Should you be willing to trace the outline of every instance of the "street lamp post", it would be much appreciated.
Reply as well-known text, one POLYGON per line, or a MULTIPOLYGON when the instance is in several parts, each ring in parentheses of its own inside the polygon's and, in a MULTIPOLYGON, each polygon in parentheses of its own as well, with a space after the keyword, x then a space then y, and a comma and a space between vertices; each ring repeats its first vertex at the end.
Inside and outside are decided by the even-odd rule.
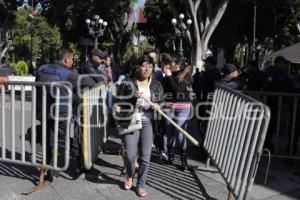
POLYGON ((33 14, 34 8, 35 10, 34 5, 34 0, 31 0, 31 5, 29 5, 28 0, 24 0, 23 2, 23 6, 26 8, 31 8, 32 12, 31 14, 28 14, 28 19, 30 23, 30 29, 29 27, 30 31, 29 29, 30 35, 30 52, 31 62, 32 64, 33 58, 33 25, 35 16, 33 14))
POLYGON ((30 15, 29 14, 28 18, 30 22, 30 50, 31 58, 31 62, 32 64, 33 56, 33 30, 34 16, 30 15))
POLYGON ((257 19, 257 6, 255 0, 254 2, 254 9, 253 24, 253 37, 252 52, 252 59, 253 61, 256 60, 256 25, 257 21, 256 23, 257 19))
POLYGON ((34 0, 31 0, 31 4, 29 6, 29 0, 24 0, 23 2, 23 6, 20 7, 27 8, 25 9, 31 8, 31 12, 32 13, 28 14, 28 19, 30 23, 30 49, 31 65, 33 61, 33 32, 35 16, 37 12, 35 12, 37 6, 38 8, 38 5, 41 6, 40 4, 36 5, 36 6, 35 8, 34 4, 34 0))
POLYGON ((180 57, 182 58, 184 57, 183 40, 183 39, 186 35, 186 33, 192 23, 192 20, 190 19, 187 20, 185 24, 184 20, 185 16, 181 13, 179 16, 179 18, 178 22, 176 18, 171 19, 173 20, 171 21, 175 29, 175 33, 178 37, 179 39, 179 43, 178 52, 180 57))
POLYGON ((93 36, 95 40, 94 47, 95 48, 97 49, 98 47, 98 38, 102 36, 103 36, 105 30, 108 24, 107 22, 102 19, 101 19, 99 15, 95 15, 92 20, 90 19, 86 19, 86 23, 88 27, 89 31, 89 34, 93 36))

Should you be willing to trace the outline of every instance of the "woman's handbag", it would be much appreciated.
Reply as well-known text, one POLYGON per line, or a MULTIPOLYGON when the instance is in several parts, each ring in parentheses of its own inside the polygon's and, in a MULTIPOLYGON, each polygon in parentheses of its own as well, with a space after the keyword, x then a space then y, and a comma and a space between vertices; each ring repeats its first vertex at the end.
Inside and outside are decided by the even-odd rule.
POLYGON ((124 128, 119 125, 118 124, 118 129, 119 135, 125 135, 123 134, 133 133, 134 131, 142 129, 142 113, 138 112, 140 111, 135 111, 132 116, 131 122, 130 123, 128 127, 126 128, 124 128))

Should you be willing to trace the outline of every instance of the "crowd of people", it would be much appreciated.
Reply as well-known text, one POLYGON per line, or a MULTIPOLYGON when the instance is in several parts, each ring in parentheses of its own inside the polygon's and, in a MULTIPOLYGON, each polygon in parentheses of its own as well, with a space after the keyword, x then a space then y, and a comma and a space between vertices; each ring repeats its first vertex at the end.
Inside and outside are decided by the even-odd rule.
MULTIPOLYGON (((141 55, 133 55, 130 60, 126 62, 118 74, 112 74, 111 59, 106 52, 94 48, 90 53, 88 60, 84 65, 80 66, 78 72, 74 68, 72 50, 64 48, 58 51, 58 60, 53 64, 47 64, 38 68, 37 75, 37 81, 47 82, 52 81, 68 81, 73 84, 75 105, 81 103, 77 94, 81 88, 92 87, 99 83, 108 84, 108 105, 111 117, 111 122, 124 129, 129 127, 136 109, 141 113, 141 128, 129 133, 121 135, 122 140, 125 174, 124 189, 131 190, 133 183, 133 178, 137 173, 137 194, 141 197, 148 196, 145 188, 153 144, 159 149, 160 159, 168 164, 173 164, 176 152, 180 154, 181 162, 180 169, 184 170, 188 168, 187 157, 187 138, 171 124, 159 115, 157 111, 162 110, 182 128, 186 130, 189 122, 194 116, 191 108, 199 102, 212 101, 212 93, 218 83, 234 90, 289 92, 296 90, 295 84, 288 75, 288 61, 283 57, 277 57, 274 62, 274 66, 267 69, 263 72, 259 68, 257 62, 252 62, 242 71, 232 64, 226 63, 222 69, 217 69, 217 59, 211 55, 204 60, 204 71, 200 72, 197 68, 193 76, 193 67, 180 56, 175 56, 165 53, 159 58, 158 53, 153 49, 148 49, 141 55), (77 81, 80 74, 89 74, 80 83, 79 89, 77 81), (113 84, 116 89, 115 94, 112 89, 113 84), (146 99, 151 101, 155 104, 150 104, 146 99)), ((80 143, 79 139, 80 131, 79 130, 71 144, 77 151, 76 155, 80 165, 80 143)), ((271 140, 274 130, 269 129, 266 143, 271 147, 271 140)), ((208 115, 205 107, 197 111, 202 116, 208 115)), ((271 107, 277 103, 269 102, 272 114, 276 112, 276 108, 271 107)), ((51 158, 50 150, 47 150, 47 158, 51 158)), ((274 126, 275 121, 271 121, 270 127, 274 126)), ((200 121, 204 127, 206 122, 200 121)), ((50 119, 49 125, 54 123, 50 119)), ((64 130, 64 126, 59 128, 64 130)))

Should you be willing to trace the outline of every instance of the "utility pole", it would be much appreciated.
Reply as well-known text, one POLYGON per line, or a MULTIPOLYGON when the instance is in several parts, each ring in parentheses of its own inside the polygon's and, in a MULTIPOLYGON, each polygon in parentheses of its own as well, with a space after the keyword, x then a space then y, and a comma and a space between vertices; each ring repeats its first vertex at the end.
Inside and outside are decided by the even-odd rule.
POLYGON ((254 12, 253 27, 253 38, 252 53, 252 60, 254 61, 256 58, 256 28, 257 12, 257 6, 255 0, 254 2, 254 12))

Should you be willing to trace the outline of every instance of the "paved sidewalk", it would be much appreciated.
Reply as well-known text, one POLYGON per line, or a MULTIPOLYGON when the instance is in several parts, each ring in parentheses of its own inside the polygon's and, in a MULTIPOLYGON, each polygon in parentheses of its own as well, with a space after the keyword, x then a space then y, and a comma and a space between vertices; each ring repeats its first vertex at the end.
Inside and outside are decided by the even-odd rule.
MULTIPOLYGON (((75 179, 67 173, 64 173, 46 188, 33 194, 26 196, 20 194, 29 188, 37 181, 38 173, 37 169, 26 167, 14 166, 0 162, 0 200, 30 200, 34 199, 41 200, 104 200, 129 200, 140 199, 136 194, 134 188, 130 191, 122 190, 124 177, 120 173, 122 162, 121 157, 116 154, 119 147, 119 140, 115 138, 109 138, 113 141, 109 146, 109 151, 104 154, 100 154, 98 159, 95 164, 95 170, 89 174, 83 174, 79 177, 75 179)), ((222 200, 227 198, 227 188, 219 174, 213 173, 188 170, 184 172, 177 169, 176 166, 165 165, 160 163, 158 158, 154 150, 150 168, 148 182, 146 188, 149 194, 145 199, 157 200, 184 199, 211 199, 222 200)), ((251 199, 285 200, 300 199, 300 177, 297 173, 299 170, 299 163, 294 163, 287 172, 288 165, 283 163, 277 164, 272 161, 275 167, 272 167, 267 186, 256 184, 251 195, 251 199)), ((200 166, 204 163, 190 159, 188 164, 200 166)), ((257 178, 257 182, 261 184, 264 174, 259 170, 257 178)), ((178 157, 174 162, 179 164, 178 157)))

